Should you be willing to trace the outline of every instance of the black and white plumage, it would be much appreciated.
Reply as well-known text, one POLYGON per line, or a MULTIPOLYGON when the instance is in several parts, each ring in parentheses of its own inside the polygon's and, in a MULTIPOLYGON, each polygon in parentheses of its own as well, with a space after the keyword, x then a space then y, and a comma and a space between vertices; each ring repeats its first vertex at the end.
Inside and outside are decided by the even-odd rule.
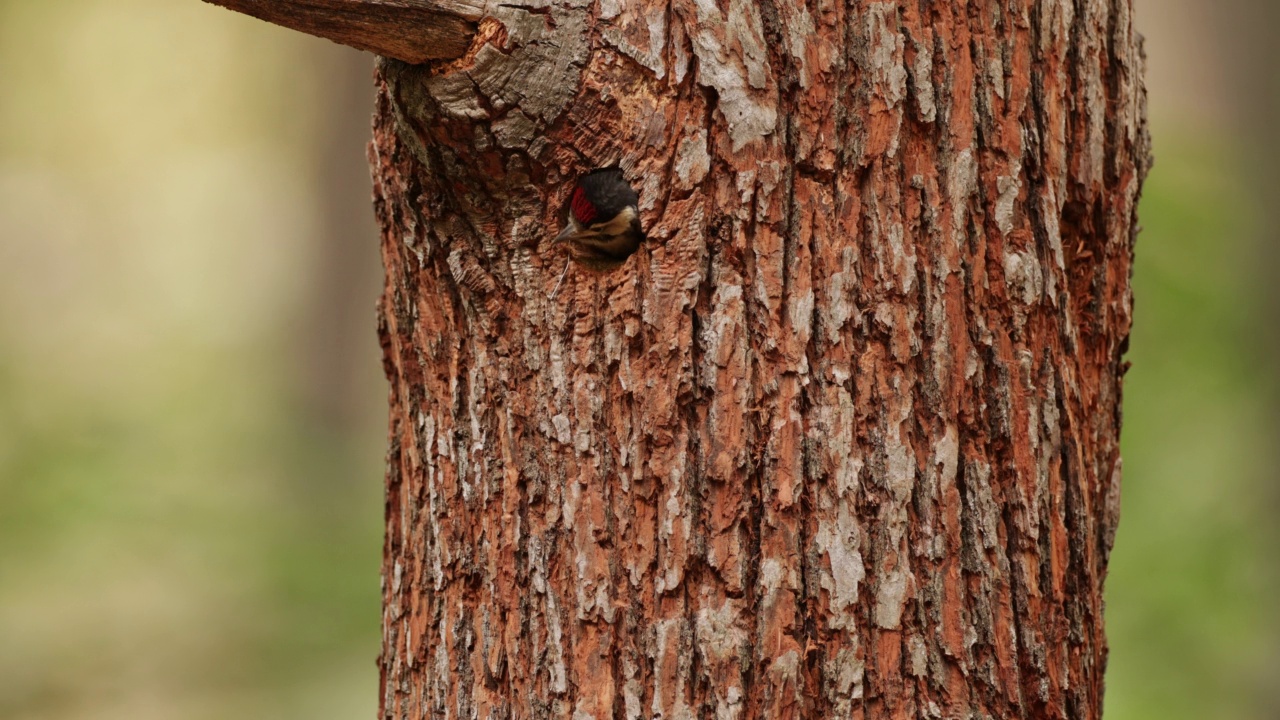
POLYGON ((614 269, 622 265, 645 238, 639 219, 638 196, 617 166, 595 170, 579 178, 569 199, 567 225, 554 241, 558 243, 566 243, 574 260, 588 268, 601 271, 614 269))

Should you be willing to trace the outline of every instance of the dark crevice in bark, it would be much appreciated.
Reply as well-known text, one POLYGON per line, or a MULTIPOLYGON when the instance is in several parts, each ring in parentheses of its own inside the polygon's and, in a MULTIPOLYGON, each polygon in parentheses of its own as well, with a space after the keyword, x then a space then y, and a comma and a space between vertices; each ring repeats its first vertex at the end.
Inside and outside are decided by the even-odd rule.
MULTIPOLYGON (((763 460, 767 440, 761 437, 759 410, 752 410, 745 430, 747 443, 753 450, 748 456, 746 469, 748 508, 745 520, 751 524, 748 542, 748 560, 744 580, 744 590, 747 600, 746 606, 751 609, 751 642, 753 653, 753 662, 742 670, 743 692, 748 701, 749 712, 753 704, 760 701, 757 689, 759 662, 768 657, 764 651, 761 633, 762 599, 759 589, 759 575, 763 552, 762 548, 765 517, 764 502, 765 488, 764 475, 766 464, 763 460)), ((758 368, 756 362, 749 362, 748 366, 751 370, 751 392, 749 396, 754 406, 759 404, 757 393, 759 387, 758 368)), ((755 346, 748 340, 748 347, 755 346)))

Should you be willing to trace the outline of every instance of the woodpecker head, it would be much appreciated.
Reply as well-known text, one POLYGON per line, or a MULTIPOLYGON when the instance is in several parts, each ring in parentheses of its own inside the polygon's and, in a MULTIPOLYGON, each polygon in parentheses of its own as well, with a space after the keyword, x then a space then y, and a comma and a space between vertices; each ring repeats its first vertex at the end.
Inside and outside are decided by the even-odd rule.
POLYGON ((567 225, 554 241, 567 244, 574 260, 590 269, 609 270, 620 267, 646 237, 639 221, 638 195, 627 182, 618 167, 593 170, 579 179, 569 198, 567 225))

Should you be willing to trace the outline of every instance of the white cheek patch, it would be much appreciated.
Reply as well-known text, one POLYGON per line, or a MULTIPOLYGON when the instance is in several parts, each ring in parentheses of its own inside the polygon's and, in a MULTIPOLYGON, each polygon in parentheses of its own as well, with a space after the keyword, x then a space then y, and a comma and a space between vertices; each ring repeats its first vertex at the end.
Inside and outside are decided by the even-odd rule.
POLYGON ((616 255, 624 252, 629 252, 634 249, 635 244, 635 240, 634 236, 626 235, 617 235, 615 236, 607 236, 604 242, 594 242, 588 243, 594 248, 600 251, 616 255))
POLYGON ((607 222, 593 225, 589 228, 593 232, 597 232, 606 235, 619 235, 627 231, 633 221, 636 219, 637 215, 635 208, 631 207, 627 207, 614 218, 607 222))

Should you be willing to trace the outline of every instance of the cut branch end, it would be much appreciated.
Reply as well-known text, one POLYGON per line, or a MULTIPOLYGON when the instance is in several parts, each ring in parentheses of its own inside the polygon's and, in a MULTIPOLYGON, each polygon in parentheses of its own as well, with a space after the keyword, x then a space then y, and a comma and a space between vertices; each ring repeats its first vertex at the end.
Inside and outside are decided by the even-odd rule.
POLYGON ((412 64, 453 60, 465 54, 474 36, 480 16, 478 8, 448 0, 204 0, 210 3, 288 28, 412 64))

